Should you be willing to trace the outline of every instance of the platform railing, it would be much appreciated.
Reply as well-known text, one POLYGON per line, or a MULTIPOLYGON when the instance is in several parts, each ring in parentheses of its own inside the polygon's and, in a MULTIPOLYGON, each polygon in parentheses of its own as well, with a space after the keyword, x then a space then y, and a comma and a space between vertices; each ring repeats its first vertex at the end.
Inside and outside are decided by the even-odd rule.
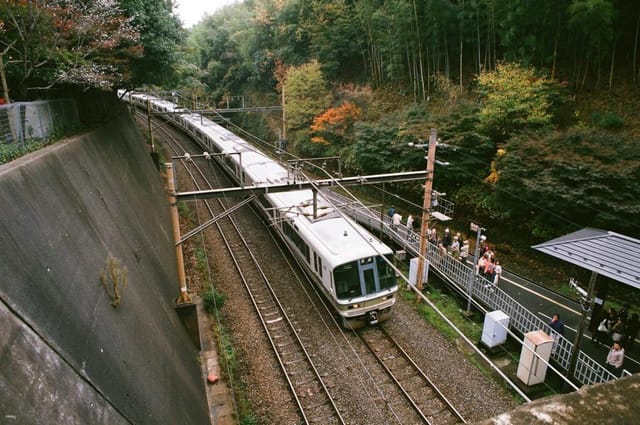
MULTIPOLYGON (((541 329, 550 335, 555 333, 548 324, 498 287, 479 275, 471 277, 475 270, 469 263, 465 263, 438 249, 433 243, 428 243, 426 257, 430 265, 430 270, 436 273, 461 294, 468 297, 470 292, 474 304, 487 311, 500 310, 510 317, 509 326, 522 334, 541 329)), ((386 236, 391 238, 413 256, 417 256, 419 252, 419 234, 402 225, 393 227, 389 216, 365 207, 352 206, 341 210, 358 222, 377 232, 382 228, 386 236)), ((594 384, 616 379, 606 368, 583 352, 579 351, 574 375, 574 379, 583 384, 594 384)), ((573 343, 561 335, 556 335, 556 341, 551 358, 564 370, 568 370, 573 347, 573 343)), ((325 193, 337 202, 344 203, 349 201, 335 192, 325 193)))

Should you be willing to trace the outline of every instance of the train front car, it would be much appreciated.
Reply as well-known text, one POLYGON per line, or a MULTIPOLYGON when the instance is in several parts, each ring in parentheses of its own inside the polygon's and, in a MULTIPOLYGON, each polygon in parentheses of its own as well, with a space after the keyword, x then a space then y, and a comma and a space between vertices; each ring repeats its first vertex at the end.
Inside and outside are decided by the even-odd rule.
POLYGON ((278 217, 273 217, 274 227, 278 229, 294 254, 300 258, 302 264, 330 302, 342 321, 343 326, 354 329, 379 323, 388 319, 391 315, 397 289, 395 272, 390 265, 392 260, 392 250, 352 220, 342 216, 319 194, 314 208, 312 190, 303 190, 269 195, 269 203, 274 206, 278 217))
POLYGON ((341 317, 345 327, 358 328, 383 322, 391 316, 397 290, 397 283, 394 269, 391 267, 392 257, 391 249, 368 233, 362 227, 348 219, 342 217, 313 223, 314 231, 324 235, 323 239, 327 248, 327 259, 330 263, 334 308, 341 317))

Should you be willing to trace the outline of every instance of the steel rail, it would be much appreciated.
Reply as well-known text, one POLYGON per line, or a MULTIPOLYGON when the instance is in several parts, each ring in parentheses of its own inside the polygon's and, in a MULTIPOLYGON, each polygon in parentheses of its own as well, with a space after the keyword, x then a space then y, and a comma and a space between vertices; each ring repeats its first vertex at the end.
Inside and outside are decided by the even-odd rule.
POLYGON ((430 424, 434 423, 432 418, 446 410, 456 421, 456 423, 467 423, 462 416, 453 405, 426 374, 422 370, 409 355, 387 331, 381 325, 376 328, 368 330, 367 334, 378 332, 384 339, 391 344, 390 349, 399 354, 405 361, 416 372, 410 376, 419 376, 426 385, 440 402, 443 408, 435 412, 427 413, 423 412, 419 404, 399 378, 393 372, 382 357, 379 350, 375 348, 365 335, 359 334, 361 339, 392 380, 398 387, 408 401, 425 423, 430 424))
MULTIPOLYGON (((336 419, 336 423, 346 424, 326 385, 274 291, 259 263, 232 217, 228 216, 228 224, 233 229, 230 236, 228 231, 223 230, 220 222, 216 221, 216 225, 241 279, 256 311, 294 398, 305 423, 307 424, 316 423, 319 419, 325 424, 330 417, 310 418, 310 411, 324 405, 330 405, 331 409, 330 415, 336 419), (292 380, 292 363, 299 365, 299 358, 294 363, 283 358, 297 353, 285 352, 284 347, 290 348, 295 345, 298 350, 317 384, 316 388, 323 388, 315 394, 327 399, 311 405, 299 395, 302 389, 310 388, 309 382, 297 383, 292 380), (248 278, 250 271, 245 267, 247 263, 241 265, 239 250, 243 253, 248 253, 250 259, 246 259, 253 267, 253 272, 257 273, 257 279, 248 278), (276 343, 276 337, 281 339, 286 338, 288 333, 291 340, 286 343, 276 343), (273 336, 275 332, 284 330, 277 324, 285 324, 284 334, 273 336), (270 304, 276 307, 276 312, 270 309, 270 304), (274 318, 268 318, 267 315, 278 316, 274 318), (237 238, 232 243, 231 238, 237 238), (262 289, 262 293, 257 293, 262 289)), ((196 180, 201 179, 205 182, 207 186, 211 187, 205 174, 195 162, 182 158, 178 158, 196 187, 201 187, 196 180), (192 169, 196 170, 195 174, 192 169)), ((226 216, 227 213, 215 214, 209 202, 205 200, 205 204, 211 216, 216 217, 226 216)), ((229 210, 219 198, 218 205, 224 210, 229 210)), ((174 153, 179 154, 177 148, 170 146, 174 153)), ((311 399, 308 390, 305 398, 311 399)), ((174 138, 173 143, 178 143, 174 138)))

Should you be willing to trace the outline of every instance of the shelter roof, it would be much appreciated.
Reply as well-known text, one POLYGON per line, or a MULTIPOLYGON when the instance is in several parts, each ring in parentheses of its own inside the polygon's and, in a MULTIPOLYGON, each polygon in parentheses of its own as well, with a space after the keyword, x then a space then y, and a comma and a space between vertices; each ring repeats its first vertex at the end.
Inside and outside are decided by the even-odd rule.
POLYGON ((531 247, 547 254, 597 273, 638 289, 640 289, 640 240, 614 232, 591 228, 585 228, 580 230, 531 247))

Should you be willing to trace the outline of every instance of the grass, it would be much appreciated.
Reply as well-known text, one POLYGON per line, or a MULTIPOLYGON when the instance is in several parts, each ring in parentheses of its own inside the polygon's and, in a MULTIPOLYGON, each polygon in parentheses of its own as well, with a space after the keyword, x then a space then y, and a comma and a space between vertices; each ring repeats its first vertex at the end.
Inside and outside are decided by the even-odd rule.
MULTIPOLYGON (((197 247, 193 247, 196 264, 188 271, 192 280, 207 283, 199 288, 199 294, 202 298, 205 311, 213 317, 210 329, 214 336, 218 352, 218 357, 222 377, 234 390, 232 395, 236 402, 240 425, 255 425, 257 421, 251 407, 249 399, 246 395, 245 383, 239 382, 238 375, 241 368, 240 360, 238 359, 231 335, 225 323, 225 317, 221 312, 226 300, 226 295, 211 284, 209 273, 208 260, 204 246, 204 238, 196 238, 186 242, 185 249, 199 241, 202 245, 197 247)), ((188 229, 197 226, 195 210, 186 203, 180 201, 177 206, 181 221, 188 229)))

